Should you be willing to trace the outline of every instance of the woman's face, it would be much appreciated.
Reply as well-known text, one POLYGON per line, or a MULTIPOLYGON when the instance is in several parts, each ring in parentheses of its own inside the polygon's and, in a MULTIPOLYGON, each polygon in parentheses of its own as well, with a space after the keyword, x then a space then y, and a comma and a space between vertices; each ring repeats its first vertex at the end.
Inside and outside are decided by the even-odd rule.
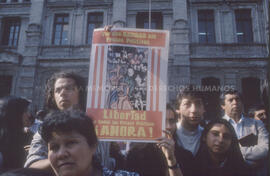
POLYGON ((220 124, 218 123, 214 125, 213 126, 209 131, 207 134, 206 139, 206 143, 209 150, 211 152, 215 154, 225 154, 229 149, 231 145, 232 141, 232 135, 228 128, 223 124, 220 124))
POLYGON ((90 147, 87 142, 86 138, 80 134, 74 131, 70 132, 64 133, 53 132, 52 139, 48 143, 48 157, 51 165, 55 173, 59 176, 89 176, 92 170, 92 157, 95 152, 96 148, 94 147, 90 147))

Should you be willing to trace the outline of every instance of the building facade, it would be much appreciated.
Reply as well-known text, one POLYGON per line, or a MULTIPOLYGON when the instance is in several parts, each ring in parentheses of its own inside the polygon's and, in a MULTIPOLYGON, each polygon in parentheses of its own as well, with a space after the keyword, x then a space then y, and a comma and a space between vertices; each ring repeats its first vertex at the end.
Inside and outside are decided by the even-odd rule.
POLYGON ((37 109, 43 107, 45 85, 47 80, 54 72, 62 70, 73 70, 79 73, 87 79, 89 68, 89 59, 91 48, 92 32, 94 28, 101 27, 111 24, 121 27, 136 28, 148 28, 150 18, 152 29, 164 29, 170 31, 170 44, 168 78, 168 100, 174 100, 177 93, 183 85, 192 84, 204 89, 207 95, 207 109, 211 110, 208 115, 212 117, 217 109, 210 109, 218 104, 218 95, 221 90, 227 87, 234 87, 243 93, 246 107, 258 102, 262 99, 262 87, 267 78, 267 67, 269 52, 269 19, 268 15, 269 7, 269 0, 142 0, 0 0, 0 96, 11 94, 26 97, 32 100, 37 109), (151 14, 149 19, 149 10, 151 14))

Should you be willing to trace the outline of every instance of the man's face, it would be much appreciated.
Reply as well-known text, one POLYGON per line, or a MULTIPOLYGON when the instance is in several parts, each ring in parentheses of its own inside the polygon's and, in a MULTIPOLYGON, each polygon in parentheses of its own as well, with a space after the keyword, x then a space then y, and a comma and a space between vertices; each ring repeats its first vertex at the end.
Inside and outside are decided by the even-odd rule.
POLYGON ((173 111, 169 109, 167 109, 166 112, 166 130, 168 130, 173 134, 176 130, 176 120, 175 115, 173 111))
POLYGON ((74 80, 70 78, 60 78, 56 80, 54 87, 54 98, 57 106, 59 110, 65 110, 70 108, 74 106, 79 104, 79 91, 77 86, 76 85, 74 80))
POLYGON ((186 125, 192 128, 196 128, 198 126, 202 119, 203 115, 205 111, 203 103, 201 99, 199 98, 183 98, 179 107, 179 111, 178 112, 180 115, 181 121, 186 125))
POLYGON ((239 117, 241 115, 242 111, 242 103, 240 97, 236 94, 226 94, 225 96, 224 105, 221 105, 221 106, 227 116, 228 115, 230 117, 234 117, 238 116, 239 117))
POLYGON ((260 121, 265 122, 267 119, 267 115, 265 110, 263 109, 259 110, 258 110, 254 112, 254 118, 257 120, 262 120, 260 121))

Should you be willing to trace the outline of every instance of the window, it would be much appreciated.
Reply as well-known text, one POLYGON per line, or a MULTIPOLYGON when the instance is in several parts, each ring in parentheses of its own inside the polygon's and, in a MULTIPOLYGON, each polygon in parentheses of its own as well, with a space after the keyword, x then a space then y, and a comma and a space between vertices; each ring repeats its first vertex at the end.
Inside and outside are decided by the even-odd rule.
POLYGON ((10 95, 11 91, 12 83, 12 76, 0 75, 0 98, 5 96, 10 95))
POLYGON ((246 77, 241 79, 242 87, 242 95, 244 107, 245 112, 247 112, 252 105, 259 104, 261 103, 260 84, 261 80, 257 78, 253 77, 246 77))
POLYGON ((3 29, 2 44, 5 45, 16 47, 18 44, 20 29, 20 18, 4 18, 3 21, 3 29))
MULTIPOLYGON (((149 27, 149 13, 147 12, 139 12, 136 17, 136 27, 139 28, 148 29, 149 27)), ((151 29, 162 29, 163 27, 163 20, 162 13, 158 12, 152 12, 151 15, 151 29)))
POLYGON ((93 30, 96 28, 102 27, 103 23, 103 13, 101 12, 99 13, 90 13, 88 14, 87 27, 87 39, 86 43, 91 45, 92 39, 93 30))
POLYGON ((199 43, 215 43, 215 35, 214 18, 214 11, 212 10, 198 10, 198 29, 199 43))
POLYGON ((53 40, 53 44, 56 45, 64 45, 68 44, 68 33, 69 15, 67 14, 58 14, 55 16, 54 25, 53 40))
POLYGON ((251 10, 249 9, 241 9, 239 10, 235 10, 236 27, 237 33, 236 32, 238 42, 241 43, 248 43, 253 42, 252 22, 251 19, 251 10))
POLYGON ((6 3, 7 0, 0 0, 0 3, 6 3))

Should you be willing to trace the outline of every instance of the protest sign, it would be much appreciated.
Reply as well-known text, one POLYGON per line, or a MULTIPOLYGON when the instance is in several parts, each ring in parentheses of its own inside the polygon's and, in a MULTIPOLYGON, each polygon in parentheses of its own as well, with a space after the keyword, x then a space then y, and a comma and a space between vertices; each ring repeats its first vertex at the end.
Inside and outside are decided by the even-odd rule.
POLYGON ((153 142, 157 138, 162 136, 162 130, 165 126, 166 104, 166 90, 167 76, 169 31, 159 30, 131 29, 123 28, 116 28, 109 31, 104 31, 104 29, 96 29, 93 33, 92 49, 91 53, 87 102, 87 112, 94 120, 98 137, 102 140, 121 141, 146 141, 153 142))

